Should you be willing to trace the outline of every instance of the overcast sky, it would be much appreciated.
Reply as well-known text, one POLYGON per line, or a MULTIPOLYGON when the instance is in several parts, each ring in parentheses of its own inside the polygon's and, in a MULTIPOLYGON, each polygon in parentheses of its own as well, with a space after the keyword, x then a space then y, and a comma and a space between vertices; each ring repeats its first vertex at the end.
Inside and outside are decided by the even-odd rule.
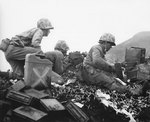
MULTIPOLYGON (((54 46, 58 40, 66 40, 70 48, 70 51, 88 51, 92 45, 97 44, 98 41, 101 35, 106 32, 112 33, 116 39, 116 43, 118 44, 130 38, 135 34, 142 31, 150 31, 150 0, 0 0, 0 41, 4 38, 10 38, 13 36, 36 26, 37 21, 41 18, 48 18, 51 22, 54 27, 54 30, 52 30, 48 37, 44 37, 41 45, 44 52, 48 51, 53 50, 54 46)), ((6 70, 10 67, 6 61, 4 55, 2 51, 0 51, 1 62, 0 65, 0 70, 6 70)))

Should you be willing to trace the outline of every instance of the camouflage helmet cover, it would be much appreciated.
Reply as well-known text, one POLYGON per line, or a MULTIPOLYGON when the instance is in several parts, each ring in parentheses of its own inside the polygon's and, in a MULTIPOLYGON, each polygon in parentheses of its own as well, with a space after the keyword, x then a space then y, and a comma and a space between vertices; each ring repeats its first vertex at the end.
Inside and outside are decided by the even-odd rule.
POLYGON ((38 28, 43 29, 53 29, 53 28, 50 21, 47 19, 45 18, 41 18, 43 19, 38 20, 37 25, 38 28))
POLYGON ((111 44, 115 46, 116 45, 115 42, 115 38, 112 34, 108 33, 103 34, 100 38, 99 41, 100 42, 104 41, 108 42, 113 43, 111 44))
POLYGON ((66 41, 62 40, 59 40, 56 44, 55 49, 66 51, 70 50, 69 49, 68 45, 67 45, 66 41))

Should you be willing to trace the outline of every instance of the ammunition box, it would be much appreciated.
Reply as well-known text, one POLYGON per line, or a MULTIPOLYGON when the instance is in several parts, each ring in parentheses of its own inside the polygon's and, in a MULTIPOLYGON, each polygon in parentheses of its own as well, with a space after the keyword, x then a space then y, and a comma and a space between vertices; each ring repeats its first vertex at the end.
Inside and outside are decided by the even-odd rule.
POLYGON ((18 91, 24 88, 25 86, 24 82, 21 80, 18 81, 7 89, 12 90, 18 91))
POLYGON ((66 108, 71 115, 79 122, 88 122, 89 121, 89 117, 76 105, 71 101, 69 101, 66 105, 65 104, 66 108))
POLYGON ((20 120, 19 119, 24 122, 24 121, 37 122, 43 122, 45 116, 46 118, 47 114, 47 113, 41 111, 30 106, 21 106, 13 110, 13 114, 14 114, 16 120, 20 120))
POLYGON ((145 63, 146 64, 141 64, 137 65, 134 69, 127 71, 127 78, 129 79, 144 80, 150 80, 150 65, 145 63))
POLYGON ((125 60, 127 63, 134 63, 134 62, 138 64, 140 63, 144 63, 145 61, 145 57, 146 49, 144 48, 136 47, 133 47, 126 49, 125 60))
POLYGON ((128 71, 127 74, 127 78, 130 79, 143 80, 150 80, 150 74, 146 73, 147 72, 142 72, 136 69, 135 69, 131 71, 128 71))
POLYGON ((17 91, 11 90, 7 93, 6 98, 20 103, 27 105, 30 105, 32 100, 32 97, 17 91))
POLYGON ((48 94, 44 93, 41 91, 39 91, 35 89, 31 89, 23 91, 28 95, 33 97, 37 99, 39 99, 44 98, 50 96, 48 94))
POLYGON ((41 99, 40 102, 43 106, 48 112, 51 111, 58 111, 65 110, 65 108, 60 102, 55 99, 41 99))
POLYGON ((145 62, 145 57, 146 49, 145 48, 135 47, 129 47, 131 48, 127 48, 125 54, 126 69, 128 71, 129 71, 136 67, 136 65, 140 64, 145 62))

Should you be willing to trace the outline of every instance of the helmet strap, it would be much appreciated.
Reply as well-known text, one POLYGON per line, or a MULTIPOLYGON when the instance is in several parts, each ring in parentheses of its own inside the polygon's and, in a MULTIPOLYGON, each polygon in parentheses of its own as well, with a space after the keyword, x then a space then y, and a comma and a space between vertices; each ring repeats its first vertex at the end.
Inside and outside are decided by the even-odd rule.
POLYGON ((107 47, 106 49, 107 43, 107 41, 103 41, 104 51, 105 54, 107 51, 107 47))

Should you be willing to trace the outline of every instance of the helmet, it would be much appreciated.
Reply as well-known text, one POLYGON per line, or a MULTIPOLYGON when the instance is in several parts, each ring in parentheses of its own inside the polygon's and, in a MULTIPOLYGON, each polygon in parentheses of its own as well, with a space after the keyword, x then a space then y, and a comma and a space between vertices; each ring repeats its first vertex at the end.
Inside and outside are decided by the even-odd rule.
POLYGON ((55 48, 55 49, 64 51, 68 51, 69 49, 68 45, 67 45, 66 41, 63 40, 59 40, 56 45, 55 48))
POLYGON ((100 38, 99 41, 99 42, 106 41, 112 43, 112 45, 116 46, 114 45, 116 45, 115 42, 115 38, 112 34, 108 33, 103 34, 100 38))
POLYGON ((38 19, 37 26, 38 28, 43 29, 53 29, 53 28, 49 20, 44 18, 43 18, 39 20, 38 19))

